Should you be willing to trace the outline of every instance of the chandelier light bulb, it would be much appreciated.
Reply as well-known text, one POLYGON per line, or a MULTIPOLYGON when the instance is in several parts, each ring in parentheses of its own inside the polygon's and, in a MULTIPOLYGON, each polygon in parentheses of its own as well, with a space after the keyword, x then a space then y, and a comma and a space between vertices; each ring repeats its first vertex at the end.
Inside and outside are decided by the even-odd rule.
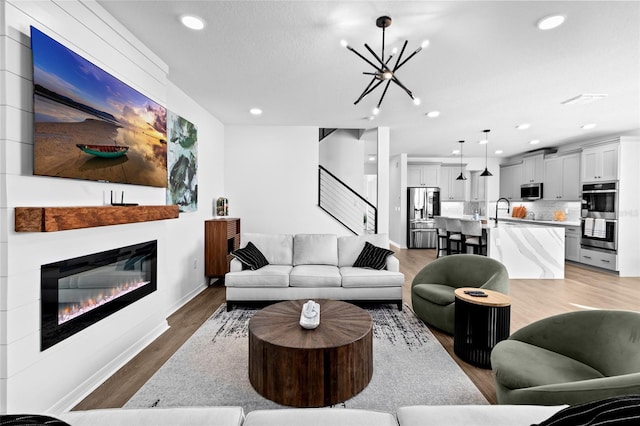
POLYGON ((425 40, 420 44, 422 45, 420 45, 422 49, 424 49, 428 47, 430 43, 430 41, 429 40, 425 40))
POLYGON ((386 80, 390 80, 393 76, 392 72, 390 71, 385 71, 382 75, 383 79, 386 80))
POLYGON ((340 44, 343 48, 347 48, 348 46, 348 42, 346 40, 342 39, 341 41, 340 39, 340 44))
POLYGON ((372 111, 372 112, 374 115, 378 115, 380 110, 378 109, 380 108, 375 107, 372 111))
POLYGON ((419 106, 421 104, 421 100, 419 98, 415 97, 413 100, 414 105, 419 106))

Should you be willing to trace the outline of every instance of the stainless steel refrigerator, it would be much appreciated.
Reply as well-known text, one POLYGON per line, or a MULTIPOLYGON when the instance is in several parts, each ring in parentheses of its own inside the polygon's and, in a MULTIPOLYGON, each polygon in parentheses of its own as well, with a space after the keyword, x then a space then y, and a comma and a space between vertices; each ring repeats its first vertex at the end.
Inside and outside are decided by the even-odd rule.
POLYGON ((407 244, 408 248, 436 248, 436 231, 434 227, 434 216, 440 216, 440 192, 438 187, 409 187, 407 190, 407 199, 408 203, 407 210, 407 244))

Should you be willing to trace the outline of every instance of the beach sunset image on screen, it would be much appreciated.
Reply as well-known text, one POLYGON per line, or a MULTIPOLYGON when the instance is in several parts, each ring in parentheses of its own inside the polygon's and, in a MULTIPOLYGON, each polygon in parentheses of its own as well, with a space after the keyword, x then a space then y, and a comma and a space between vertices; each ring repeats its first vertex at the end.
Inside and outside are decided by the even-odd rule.
POLYGON ((133 184, 158 187, 167 187, 167 145, 166 128, 167 112, 165 108, 43 33, 31 27, 31 43, 33 55, 34 109, 34 174, 39 175, 133 184))

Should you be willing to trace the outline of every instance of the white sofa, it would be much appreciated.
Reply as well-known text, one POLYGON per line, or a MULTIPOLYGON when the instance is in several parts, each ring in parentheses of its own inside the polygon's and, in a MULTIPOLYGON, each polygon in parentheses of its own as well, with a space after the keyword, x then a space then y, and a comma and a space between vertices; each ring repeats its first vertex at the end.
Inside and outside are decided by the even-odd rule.
POLYGON ((53 416, 73 426, 181 426, 296 426, 300 425, 311 426, 501 426, 527 425, 539 423, 567 406, 497 405, 452 405, 450 406, 413 406, 401 407, 394 413, 373 410, 334 408, 315 408, 301 409, 293 408, 250 411, 245 417, 242 407, 191 407, 132 409, 103 409, 69 412, 53 416))
POLYGON ((243 270, 242 264, 237 258, 231 261, 230 272, 225 275, 227 309, 232 309, 233 303, 246 302, 257 302, 302 299, 332 299, 352 301, 371 301, 396 303, 402 310, 402 287, 404 283, 404 275, 399 272, 399 261, 394 255, 387 256, 385 269, 379 270, 352 267, 367 241, 377 247, 389 248, 389 240, 387 234, 370 234, 358 236, 338 236, 331 234, 272 234, 242 233, 241 238, 243 248, 251 241, 265 257, 269 264, 257 270, 243 270))
POLYGON ((81 411, 72 411, 53 416, 73 426, 128 426, 132 425, 143 426, 241 426, 245 418, 242 407, 236 406, 223 406, 219 407, 183 407, 167 408, 133 409, 116 408, 112 409, 100 409, 81 411))

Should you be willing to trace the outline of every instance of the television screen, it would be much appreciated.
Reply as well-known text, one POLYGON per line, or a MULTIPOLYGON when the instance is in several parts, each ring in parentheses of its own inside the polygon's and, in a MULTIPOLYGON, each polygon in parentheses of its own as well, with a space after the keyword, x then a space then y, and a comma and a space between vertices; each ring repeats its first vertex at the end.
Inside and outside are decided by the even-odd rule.
POLYGON ((161 187, 167 187, 167 164, 166 109, 80 56, 35 28, 31 26, 31 44, 33 55, 34 108, 34 175, 40 175, 83 179, 161 187))

